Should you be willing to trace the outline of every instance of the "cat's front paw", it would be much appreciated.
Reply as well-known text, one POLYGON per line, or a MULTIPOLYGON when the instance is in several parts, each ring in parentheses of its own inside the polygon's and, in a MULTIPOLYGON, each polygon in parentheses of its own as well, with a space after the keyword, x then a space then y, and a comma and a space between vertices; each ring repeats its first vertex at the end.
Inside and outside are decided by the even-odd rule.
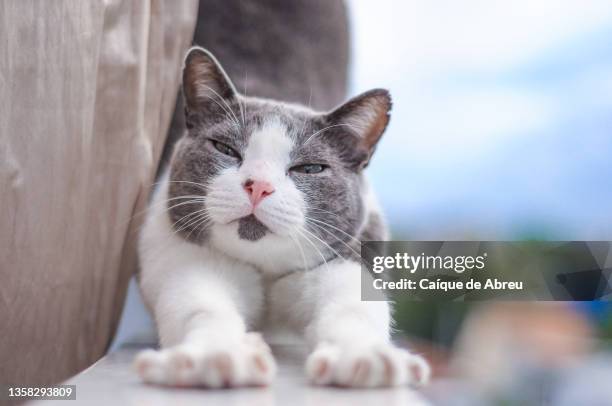
POLYGON ((153 384, 177 386, 205 387, 210 388, 248 386, 265 386, 271 382, 276 372, 276 366, 270 349, 258 333, 249 333, 241 340, 237 342, 225 342, 201 344, 184 344, 158 351, 152 350, 144 350, 137 355, 134 364, 136 371, 144 382, 153 384))
POLYGON ((388 344, 370 345, 365 346, 351 345, 344 347, 328 344, 320 344, 308 358, 306 364, 306 374, 312 383, 318 385, 333 385, 347 387, 385 387, 403 385, 421 386, 429 380, 430 368, 426 360, 422 357, 388 344))

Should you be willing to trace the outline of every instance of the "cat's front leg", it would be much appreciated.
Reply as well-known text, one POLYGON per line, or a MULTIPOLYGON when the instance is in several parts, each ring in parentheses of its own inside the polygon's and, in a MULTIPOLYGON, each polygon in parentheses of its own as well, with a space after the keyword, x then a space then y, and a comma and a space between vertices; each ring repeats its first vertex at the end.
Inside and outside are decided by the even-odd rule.
POLYGON ((297 298, 288 308, 291 313, 305 315, 297 322, 303 324, 305 338, 313 349, 306 362, 306 374, 311 382, 318 385, 333 385, 351 387, 378 387, 404 385, 422 385, 429 379, 430 369, 425 359, 404 349, 394 346, 389 337, 390 325, 390 310, 387 302, 365 302, 360 300, 360 267, 358 263, 350 261, 336 260, 311 271, 295 275, 282 282, 285 286, 274 287, 278 290, 283 289, 295 291, 288 297, 297 298))
POLYGON ((247 332, 247 325, 251 324, 261 310, 261 296, 259 277, 254 271, 236 264, 224 264, 216 263, 189 265, 183 263, 181 268, 164 271, 145 269, 141 287, 154 313, 162 348, 158 350, 146 350, 137 355, 135 362, 136 371, 145 382, 154 384, 180 386, 196 386, 208 388, 265 385, 271 382, 275 373, 275 364, 270 349, 258 333, 247 332))

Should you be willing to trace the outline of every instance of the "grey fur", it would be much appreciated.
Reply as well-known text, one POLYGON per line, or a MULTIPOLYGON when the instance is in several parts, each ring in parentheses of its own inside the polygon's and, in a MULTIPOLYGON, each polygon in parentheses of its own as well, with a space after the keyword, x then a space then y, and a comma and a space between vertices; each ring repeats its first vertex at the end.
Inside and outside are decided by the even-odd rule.
POLYGON ((240 219, 239 223, 238 232, 240 238, 251 241, 256 241, 264 237, 267 232, 267 227, 263 224, 252 214, 248 216, 240 219))
MULTIPOLYGON (((346 45, 344 8, 334 0, 314 0, 290 2, 267 0, 261 6, 249 1, 239 2, 231 1, 214 3, 222 17, 213 21, 200 14, 196 36, 197 42, 208 43, 224 59, 230 75, 225 73, 213 56, 205 51, 194 51, 187 56, 183 75, 184 119, 173 119, 173 129, 188 128, 187 134, 177 145, 170 165, 169 215, 178 233, 188 240, 201 245, 208 237, 209 224, 195 213, 206 212, 202 202, 179 198, 193 195, 206 196, 206 184, 224 168, 241 164, 241 160, 218 153, 211 145, 211 138, 229 145, 243 157, 251 134, 260 128, 266 119, 274 117, 281 121, 296 144, 291 154, 292 165, 311 163, 325 164, 328 168, 319 174, 288 173, 296 186, 305 195, 309 230, 331 247, 323 254, 328 258, 336 256, 357 257, 360 238, 383 239, 386 230, 377 215, 366 218, 362 200, 363 188, 362 170, 366 166, 387 123, 391 104, 388 91, 376 89, 354 98, 328 113, 320 113, 306 108, 308 102, 326 109, 337 104, 344 93, 346 80, 346 59, 342 52, 327 58, 328 46, 345 49, 346 45), (302 55, 295 45, 289 48, 291 31, 297 20, 310 20, 306 16, 297 14, 287 17, 290 12, 321 12, 325 7, 330 14, 341 15, 341 22, 334 30, 329 20, 318 15, 309 21, 309 26, 302 24, 296 30, 302 37, 310 29, 309 55, 302 55), (377 120, 369 130, 361 133, 346 124, 359 115, 371 117, 374 111, 377 120), (203 82, 220 97, 199 97, 196 87, 203 82), (239 93, 244 83, 243 70, 248 66, 248 96, 239 93), (239 115, 239 127, 234 123, 228 109, 239 115), (283 101, 300 102, 305 108, 294 108, 283 101), (273 37, 280 41, 279 50, 270 45, 273 37), (320 45, 322 50, 313 61, 312 55, 320 45), (245 26, 235 25, 236 14, 245 26), (231 26, 236 30, 231 36, 227 31, 231 26), (271 22, 264 22, 265 18, 279 18, 271 22), (318 36, 326 33, 329 37, 324 40, 318 36), (256 10, 272 6, 275 10, 256 10), (298 80, 301 73, 307 80, 298 80), (239 85, 233 86, 230 77, 239 85), (262 98, 271 97, 278 101, 262 98)), ((240 238, 255 242, 270 231, 251 214, 239 220, 238 233, 240 238)), ((200 12, 204 4, 210 1, 201 0, 200 12)))

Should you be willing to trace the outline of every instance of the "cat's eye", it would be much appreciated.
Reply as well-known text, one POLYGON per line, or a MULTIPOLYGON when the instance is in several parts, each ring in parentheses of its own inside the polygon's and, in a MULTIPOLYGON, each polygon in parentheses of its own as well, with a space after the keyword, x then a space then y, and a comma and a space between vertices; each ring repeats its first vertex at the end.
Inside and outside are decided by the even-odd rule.
POLYGON ((308 174, 315 174, 323 172, 326 168, 326 166, 321 164, 303 164, 305 165, 300 165, 292 167, 290 170, 294 172, 308 174))
POLYGON ((240 155, 232 148, 225 144, 215 140, 210 140, 216 150, 224 154, 225 155, 235 158, 240 159, 240 155))

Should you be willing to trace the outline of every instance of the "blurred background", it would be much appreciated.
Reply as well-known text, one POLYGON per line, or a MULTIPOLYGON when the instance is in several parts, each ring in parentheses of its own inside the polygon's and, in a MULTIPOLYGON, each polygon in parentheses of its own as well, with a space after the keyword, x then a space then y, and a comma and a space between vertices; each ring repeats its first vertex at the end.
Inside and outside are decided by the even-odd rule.
POLYGON ((397 237, 419 239, 522 239, 526 238, 604 240, 612 239, 612 15, 612 2, 596 0, 579 1, 519 0, 511 2, 476 0, 460 1, 383 0, 375 2, 349 1, 353 35, 352 94, 372 87, 388 87, 395 99, 392 119, 369 171, 397 237))
MULTIPOLYGON (((418 0, 365 2, 348 1, 353 31, 352 94, 374 87, 390 88, 394 102, 391 122, 368 171, 388 217, 394 240, 612 240, 612 2, 595 0, 437 1, 418 0)), ((612 361, 609 353, 612 334, 612 309, 606 302, 533 304, 467 303, 427 304, 399 299, 396 305, 398 340, 407 337, 434 362, 434 369, 440 380, 430 388, 432 398, 442 404, 612 404, 612 393, 604 382, 612 382, 612 361)), ((612 254, 608 255, 607 267, 612 267, 612 254)))
MULTIPOLYGON (((390 88, 394 102, 391 122, 368 171, 391 226, 394 240, 612 240, 612 2, 593 0, 580 1, 520 0, 509 2, 477 0, 451 1, 409 0, 349 1, 352 35, 351 95, 375 87, 390 88)), ((425 354, 432 361, 437 379, 427 392, 436 403, 459 405, 593 404, 612 397, 608 383, 612 378, 612 362, 609 353, 612 334, 612 308, 604 302, 529 304, 416 303, 399 299, 396 305, 397 339, 425 354)), ((132 282, 114 348, 150 325, 132 282)), ((612 253, 608 255, 607 267, 612 267, 612 253)))

